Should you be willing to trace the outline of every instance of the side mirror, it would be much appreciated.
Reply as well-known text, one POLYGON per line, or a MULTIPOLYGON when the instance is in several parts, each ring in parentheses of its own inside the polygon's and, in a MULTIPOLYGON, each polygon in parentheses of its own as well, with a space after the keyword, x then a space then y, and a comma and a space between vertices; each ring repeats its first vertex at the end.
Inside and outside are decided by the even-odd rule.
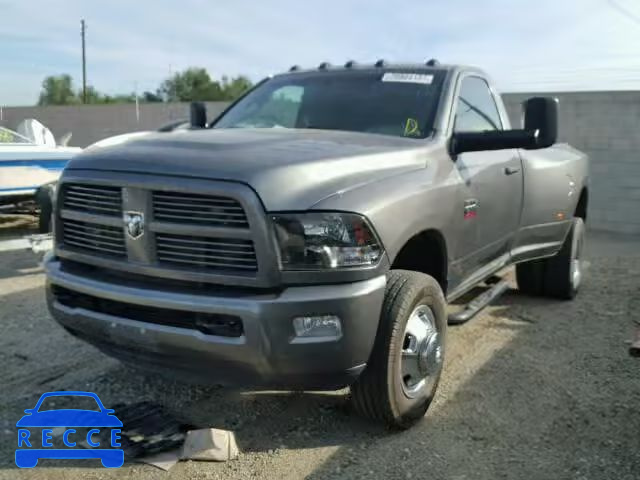
POLYGON ((451 153, 455 155, 466 152, 498 150, 515 148, 532 149, 540 149, 552 146, 557 141, 558 121, 557 99, 547 97, 535 97, 527 100, 524 104, 524 129, 497 131, 493 130, 480 132, 463 132, 455 133, 451 140, 451 153))
POLYGON ((507 130, 505 131, 462 132, 454 134, 452 139, 451 150, 454 155, 466 152, 498 150, 517 148, 535 148, 535 138, 531 133, 525 130, 507 130))
POLYGON ((190 106, 190 123, 192 128, 198 129, 206 127, 206 106, 201 102, 192 102, 190 106))
POLYGON ((557 141, 558 131, 558 103, 557 99, 549 97, 533 97, 524 102, 524 130, 535 134, 535 145, 532 147, 523 147, 526 148, 546 148, 551 146, 557 141))

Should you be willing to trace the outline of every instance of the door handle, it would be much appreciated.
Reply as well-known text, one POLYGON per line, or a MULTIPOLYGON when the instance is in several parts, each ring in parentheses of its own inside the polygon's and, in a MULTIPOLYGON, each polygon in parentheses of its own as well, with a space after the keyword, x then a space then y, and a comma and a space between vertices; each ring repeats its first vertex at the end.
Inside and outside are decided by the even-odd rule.
POLYGON ((504 170, 504 174, 507 175, 512 175, 517 173, 521 170, 519 168, 511 167, 505 167, 504 170))

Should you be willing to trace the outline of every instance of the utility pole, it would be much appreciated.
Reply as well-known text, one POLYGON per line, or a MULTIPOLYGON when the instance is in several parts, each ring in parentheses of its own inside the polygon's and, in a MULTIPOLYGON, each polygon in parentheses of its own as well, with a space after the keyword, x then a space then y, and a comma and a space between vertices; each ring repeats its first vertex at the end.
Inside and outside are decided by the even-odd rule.
POLYGON ((86 63, 85 40, 85 33, 86 27, 84 18, 81 21, 81 30, 82 52, 82 72, 83 80, 82 82, 83 86, 82 88, 83 104, 86 104, 87 100, 86 79, 86 63))

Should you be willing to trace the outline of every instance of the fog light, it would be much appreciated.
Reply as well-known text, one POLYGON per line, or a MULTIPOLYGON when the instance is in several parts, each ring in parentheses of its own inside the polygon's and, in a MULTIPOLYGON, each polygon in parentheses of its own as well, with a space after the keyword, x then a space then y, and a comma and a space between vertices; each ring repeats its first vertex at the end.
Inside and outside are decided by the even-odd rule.
POLYGON ((296 336, 293 340, 293 343, 317 342, 330 341, 336 341, 342 337, 342 328, 340 318, 334 315, 323 315, 321 316, 310 316, 298 317, 293 319, 293 324, 296 336))

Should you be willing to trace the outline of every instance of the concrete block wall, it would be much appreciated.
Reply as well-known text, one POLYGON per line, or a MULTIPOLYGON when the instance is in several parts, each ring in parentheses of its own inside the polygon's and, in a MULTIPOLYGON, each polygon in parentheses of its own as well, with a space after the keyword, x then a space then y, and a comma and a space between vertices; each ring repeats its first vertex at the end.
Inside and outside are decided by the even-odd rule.
POLYGON ((589 155, 591 166, 590 191, 588 222, 590 228, 615 232, 640 235, 640 91, 618 91, 614 92, 571 92, 544 94, 527 93, 507 94, 502 95, 513 124, 520 126, 522 117, 521 104, 526 98, 537 95, 550 95, 559 98, 559 129, 560 141, 568 143, 589 155))

